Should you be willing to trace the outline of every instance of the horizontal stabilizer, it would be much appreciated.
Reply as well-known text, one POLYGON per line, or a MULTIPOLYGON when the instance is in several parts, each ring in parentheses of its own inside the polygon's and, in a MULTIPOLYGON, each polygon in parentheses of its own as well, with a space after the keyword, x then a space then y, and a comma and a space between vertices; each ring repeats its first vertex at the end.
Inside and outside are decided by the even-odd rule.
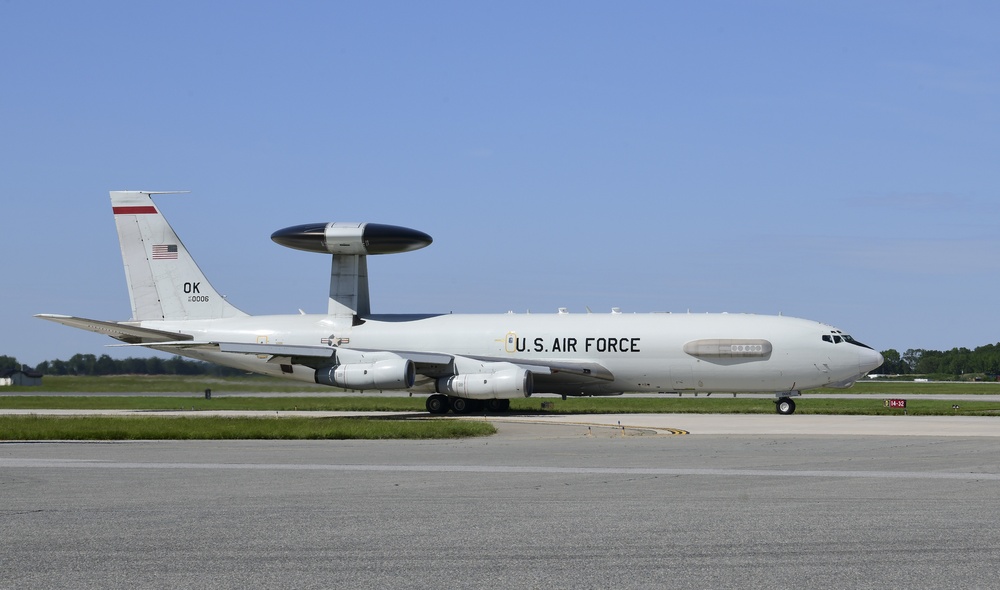
POLYGON ((178 332, 171 332, 145 328, 120 322, 103 321, 56 314, 37 314, 36 317, 73 327, 107 335, 124 342, 131 344, 136 344, 193 340, 192 336, 178 332))

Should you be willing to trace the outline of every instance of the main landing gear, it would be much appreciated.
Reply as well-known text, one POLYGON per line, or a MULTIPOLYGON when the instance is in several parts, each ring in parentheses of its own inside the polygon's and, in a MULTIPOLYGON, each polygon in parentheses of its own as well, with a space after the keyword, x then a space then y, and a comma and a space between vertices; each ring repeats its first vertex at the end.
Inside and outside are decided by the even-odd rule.
POLYGON ((457 414, 465 414, 480 411, 499 413, 508 411, 510 407, 510 399, 476 400, 435 394, 428 397, 426 401, 426 410, 432 414, 445 414, 450 410, 457 414))

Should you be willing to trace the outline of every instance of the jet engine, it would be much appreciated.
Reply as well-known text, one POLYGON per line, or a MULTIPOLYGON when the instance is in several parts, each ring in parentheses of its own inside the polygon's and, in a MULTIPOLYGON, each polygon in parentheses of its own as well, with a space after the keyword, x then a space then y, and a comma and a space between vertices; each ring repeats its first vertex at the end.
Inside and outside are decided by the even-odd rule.
POLYGON ((533 391, 533 379, 531 373, 510 363, 488 363, 482 365, 482 369, 494 369, 490 372, 468 373, 439 378, 436 383, 436 391, 442 394, 470 399, 512 399, 530 397, 533 391))
POLYGON ((359 390, 407 389, 413 386, 415 381, 415 368, 412 361, 399 357, 374 360, 367 362, 358 362, 333 365, 317 369, 315 375, 316 383, 348 389, 359 390))

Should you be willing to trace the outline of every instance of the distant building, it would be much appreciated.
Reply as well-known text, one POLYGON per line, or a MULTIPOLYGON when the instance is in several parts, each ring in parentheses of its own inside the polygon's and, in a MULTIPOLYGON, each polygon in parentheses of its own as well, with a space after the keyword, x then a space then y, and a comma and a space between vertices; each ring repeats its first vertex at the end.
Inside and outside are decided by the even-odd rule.
POLYGON ((41 386, 43 374, 29 369, 15 369, 0 373, 0 386, 41 386))

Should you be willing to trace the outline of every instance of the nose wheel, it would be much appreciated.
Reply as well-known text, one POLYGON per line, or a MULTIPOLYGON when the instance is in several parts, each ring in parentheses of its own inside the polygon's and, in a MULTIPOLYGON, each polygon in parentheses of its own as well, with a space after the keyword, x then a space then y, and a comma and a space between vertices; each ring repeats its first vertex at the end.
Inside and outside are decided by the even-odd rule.
POLYGON ((786 397, 781 397, 776 400, 775 403, 776 410, 778 414, 787 415, 793 414, 796 406, 793 399, 786 397))

